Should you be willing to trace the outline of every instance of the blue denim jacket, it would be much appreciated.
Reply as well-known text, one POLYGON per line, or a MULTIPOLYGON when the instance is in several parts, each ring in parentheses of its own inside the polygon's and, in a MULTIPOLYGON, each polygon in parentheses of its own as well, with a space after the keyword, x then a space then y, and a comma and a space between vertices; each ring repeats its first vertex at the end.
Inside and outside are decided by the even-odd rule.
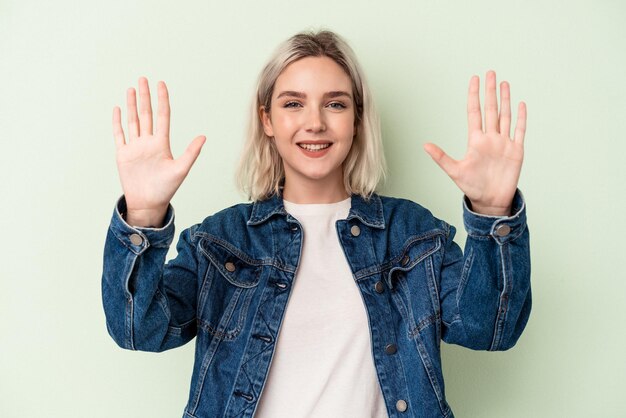
MULTIPOLYGON (((285 211, 280 195, 264 201, 230 207, 183 231, 177 244, 178 256, 164 265, 166 254, 174 236, 174 212, 170 205, 163 228, 134 228, 124 222, 125 201, 121 197, 114 211, 105 244, 102 289, 108 331, 119 346, 132 350, 161 351, 180 346, 196 337, 195 361, 185 418, 252 417, 263 390, 300 257, 303 239, 300 223, 285 211)), ((524 201, 519 191, 515 195, 512 217, 483 216, 472 212, 464 200, 464 221, 468 234, 464 254, 453 240, 455 229, 412 201, 374 195, 368 201, 353 195, 349 217, 336 223, 339 240, 366 308, 372 344, 372 355, 389 417, 453 417, 445 398, 440 353, 440 340, 480 350, 505 350, 515 345, 529 317, 531 306, 529 240, 524 201)))

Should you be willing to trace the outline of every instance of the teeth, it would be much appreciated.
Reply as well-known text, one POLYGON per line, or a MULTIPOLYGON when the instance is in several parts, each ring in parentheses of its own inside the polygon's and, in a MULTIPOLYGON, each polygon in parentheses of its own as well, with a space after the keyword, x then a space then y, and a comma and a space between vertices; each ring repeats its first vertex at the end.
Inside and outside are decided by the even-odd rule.
POLYGON ((307 150, 312 151, 318 151, 329 147, 331 145, 328 143, 326 144, 299 144, 300 147, 307 150))

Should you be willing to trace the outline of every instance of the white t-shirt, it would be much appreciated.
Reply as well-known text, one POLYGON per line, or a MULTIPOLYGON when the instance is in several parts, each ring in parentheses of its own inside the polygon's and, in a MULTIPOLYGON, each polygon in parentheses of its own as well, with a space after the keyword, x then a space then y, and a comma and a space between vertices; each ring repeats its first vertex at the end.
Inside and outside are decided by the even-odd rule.
POLYGON ((350 207, 350 198, 340 202, 329 204, 297 204, 285 201, 285 209, 299 221, 303 228, 304 238, 302 256, 290 296, 266 383, 254 418, 327 418, 332 417, 379 418, 388 416, 374 366, 368 322, 364 304, 338 239, 335 221, 347 218, 350 207))

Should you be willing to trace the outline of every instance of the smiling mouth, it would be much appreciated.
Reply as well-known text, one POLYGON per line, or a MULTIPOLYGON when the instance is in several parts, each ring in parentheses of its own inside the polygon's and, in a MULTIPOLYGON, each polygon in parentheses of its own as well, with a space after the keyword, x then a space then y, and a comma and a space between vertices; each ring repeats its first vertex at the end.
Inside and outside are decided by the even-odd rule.
POLYGON ((312 151, 312 152, 324 150, 332 145, 331 143, 319 144, 308 144, 300 143, 302 144, 297 144, 299 147, 308 151, 312 151))

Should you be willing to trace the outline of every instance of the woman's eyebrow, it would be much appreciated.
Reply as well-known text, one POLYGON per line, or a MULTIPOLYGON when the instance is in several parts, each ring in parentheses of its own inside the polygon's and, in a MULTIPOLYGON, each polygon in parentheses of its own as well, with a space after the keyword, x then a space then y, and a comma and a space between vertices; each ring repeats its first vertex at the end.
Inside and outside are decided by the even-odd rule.
MULTIPOLYGON (((307 97, 305 93, 301 92, 293 91, 283 91, 278 95, 276 99, 283 97, 293 97, 303 99, 307 97)), ((324 98, 328 98, 347 97, 351 99, 352 95, 347 92, 343 91, 331 91, 324 94, 324 98)))
POLYGON ((347 92, 343 91, 332 91, 324 94, 324 96, 329 98, 346 97, 352 99, 352 95, 347 92))
POLYGON ((294 97, 302 99, 304 99, 306 98, 306 94, 301 92, 291 91, 283 91, 277 96, 277 100, 278 99, 282 97, 294 97))

